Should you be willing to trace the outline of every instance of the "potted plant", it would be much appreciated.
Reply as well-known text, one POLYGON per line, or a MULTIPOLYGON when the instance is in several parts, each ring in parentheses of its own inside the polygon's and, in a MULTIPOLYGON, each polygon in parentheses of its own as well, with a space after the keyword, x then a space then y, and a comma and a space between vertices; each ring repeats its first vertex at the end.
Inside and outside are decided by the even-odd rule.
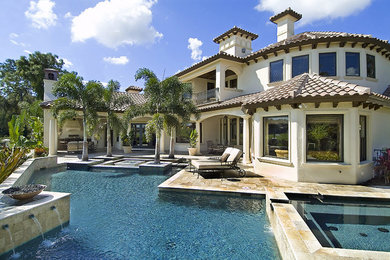
POLYGON ((132 151, 131 143, 131 139, 130 134, 124 133, 123 133, 121 137, 122 143, 122 147, 124 151, 124 153, 131 153, 132 151))
POLYGON ((197 149, 196 147, 197 145, 198 134, 196 130, 195 129, 191 131, 190 138, 189 143, 190 141, 190 148, 188 148, 189 154, 191 156, 192 156, 196 155, 197 149))

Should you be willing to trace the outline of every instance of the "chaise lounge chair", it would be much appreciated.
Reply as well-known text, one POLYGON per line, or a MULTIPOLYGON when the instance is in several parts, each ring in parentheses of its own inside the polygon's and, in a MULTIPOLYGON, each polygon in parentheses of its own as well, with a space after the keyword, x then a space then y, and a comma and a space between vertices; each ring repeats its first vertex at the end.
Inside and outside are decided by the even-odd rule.
POLYGON ((237 166, 238 162, 242 154, 241 150, 234 148, 229 148, 230 154, 224 153, 225 156, 221 156, 220 160, 211 159, 205 160, 194 160, 190 162, 190 168, 191 170, 191 165, 195 168, 194 172, 198 173, 199 178, 200 173, 215 172, 223 172, 227 170, 233 170, 237 171, 240 177, 244 177, 246 174, 245 170, 237 166))

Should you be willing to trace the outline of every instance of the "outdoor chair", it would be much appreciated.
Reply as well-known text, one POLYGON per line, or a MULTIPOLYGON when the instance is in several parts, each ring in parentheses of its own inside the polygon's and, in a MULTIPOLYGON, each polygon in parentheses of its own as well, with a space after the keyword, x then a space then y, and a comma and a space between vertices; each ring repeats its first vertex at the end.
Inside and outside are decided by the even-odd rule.
POLYGON ((191 171, 191 166, 194 167, 194 172, 198 174, 198 178, 201 173, 212 173, 219 172, 223 173, 228 170, 236 170, 240 177, 244 177, 246 175, 246 171, 238 166, 238 162, 242 154, 242 151, 236 148, 231 148, 227 151, 230 151, 230 155, 225 159, 223 155, 220 160, 211 159, 205 160, 194 160, 190 162, 190 169, 191 171))
MULTIPOLYGON (((235 148, 231 147, 227 147, 223 152, 221 156, 211 157, 207 158, 207 160, 212 160, 221 161, 222 157, 227 156, 226 160, 228 158, 231 153, 231 151, 235 148)), ((226 161, 225 159, 224 161, 226 161)))

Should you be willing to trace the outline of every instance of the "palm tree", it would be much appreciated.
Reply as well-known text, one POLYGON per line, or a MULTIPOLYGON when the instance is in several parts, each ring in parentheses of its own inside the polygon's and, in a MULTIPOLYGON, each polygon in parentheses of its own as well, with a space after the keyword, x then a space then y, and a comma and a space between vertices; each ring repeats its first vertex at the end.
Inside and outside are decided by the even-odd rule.
POLYGON ((93 129, 97 122, 98 117, 97 112, 101 104, 101 100, 103 92, 103 87, 100 82, 90 81, 85 84, 83 82, 83 78, 72 73, 67 73, 62 76, 56 84, 53 90, 53 94, 59 98, 53 102, 52 111, 54 117, 58 119, 60 127, 67 120, 77 117, 77 111, 82 111, 83 123, 83 143, 82 160, 87 162, 88 156, 87 128, 89 127, 93 129))
POLYGON ((132 100, 129 96, 125 95, 120 95, 118 92, 120 85, 118 81, 110 80, 104 90, 102 98, 103 104, 102 102, 102 107, 99 111, 107 113, 107 124, 106 122, 107 130, 107 151, 106 156, 112 156, 111 130, 112 129, 118 129, 121 133, 124 128, 124 122, 115 112, 120 109, 124 106, 132 105, 133 104, 132 100))
POLYGON ((152 133, 156 133, 156 146, 154 163, 160 163, 160 140, 162 132, 164 129, 171 135, 170 148, 170 157, 174 157, 174 130, 180 125, 180 120, 184 121, 188 120, 192 114, 197 114, 197 110, 190 97, 192 93, 191 86, 180 82, 177 77, 171 77, 164 80, 160 81, 152 71, 145 68, 141 68, 136 73, 135 80, 144 79, 145 83, 144 93, 147 100, 141 110, 141 114, 152 114, 152 120, 150 120, 146 126, 147 135, 150 139, 152 133))

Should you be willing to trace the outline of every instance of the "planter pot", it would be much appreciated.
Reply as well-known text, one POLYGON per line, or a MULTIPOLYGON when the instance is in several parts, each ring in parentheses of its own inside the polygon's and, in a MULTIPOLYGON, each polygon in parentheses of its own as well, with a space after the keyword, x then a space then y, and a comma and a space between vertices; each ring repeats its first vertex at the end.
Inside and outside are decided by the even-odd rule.
POLYGON ((132 151, 132 147, 130 146, 123 146, 124 153, 131 153, 132 151))
POLYGON ((275 149, 276 156, 279 158, 287 159, 288 157, 288 150, 283 150, 275 149))
POLYGON ((197 148, 188 148, 189 155, 191 156, 195 156, 197 152, 197 148))

